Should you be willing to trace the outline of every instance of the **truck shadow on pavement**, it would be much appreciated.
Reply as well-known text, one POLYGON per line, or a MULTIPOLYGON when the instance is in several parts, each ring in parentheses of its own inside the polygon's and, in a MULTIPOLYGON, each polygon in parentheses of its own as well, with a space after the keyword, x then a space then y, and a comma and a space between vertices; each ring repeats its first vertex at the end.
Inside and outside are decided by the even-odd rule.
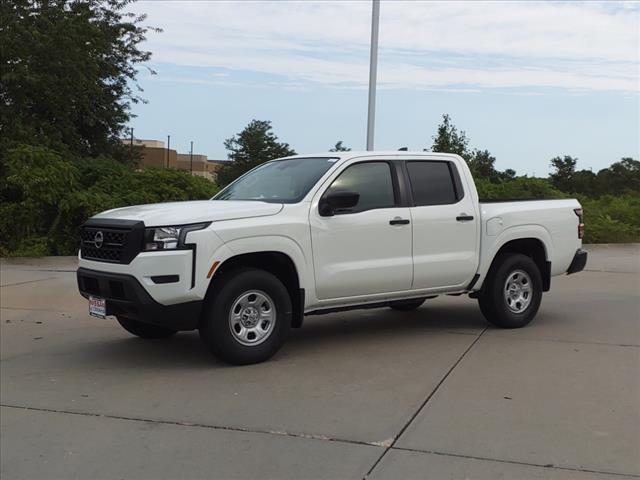
POLYGON ((382 336, 386 338, 426 334, 431 331, 445 331, 450 333, 469 334, 477 334, 486 326, 486 322, 475 304, 471 305, 427 305, 410 312, 396 311, 387 308, 356 311, 332 314, 324 316, 306 316, 302 329, 293 329, 289 339, 290 343, 309 343, 324 342, 328 340, 341 339, 352 341, 365 341, 369 338, 382 336))
MULTIPOLYGON (((423 337, 427 339, 434 334, 450 334, 477 335, 487 326, 486 322, 474 304, 468 305, 455 305, 425 306, 411 312, 402 312, 389 309, 372 309, 306 317, 302 329, 292 329, 287 341, 281 350, 270 362, 281 361, 295 357, 302 360, 306 352, 328 347, 356 349, 369 347, 372 342, 396 342, 423 337)), ((129 368, 134 365, 137 369, 182 369, 196 366, 223 367, 228 366, 211 355, 200 341, 196 331, 179 333, 172 338, 149 341, 127 336, 124 331, 121 337, 87 342, 77 346, 69 361, 78 362, 86 368, 129 368)))

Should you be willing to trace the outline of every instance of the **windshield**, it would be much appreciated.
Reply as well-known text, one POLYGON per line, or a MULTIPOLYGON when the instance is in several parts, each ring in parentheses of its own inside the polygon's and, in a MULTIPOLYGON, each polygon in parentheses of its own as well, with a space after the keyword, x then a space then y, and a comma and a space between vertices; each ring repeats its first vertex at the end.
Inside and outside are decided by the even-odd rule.
POLYGON ((296 158, 294 159, 278 160, 265 163, 259 166, 228 186, 215 196, 212 200, 255 200, 278 203, 296 203, 302 200, 311 188, 328 170, 336 162, 337 158, 296 158))

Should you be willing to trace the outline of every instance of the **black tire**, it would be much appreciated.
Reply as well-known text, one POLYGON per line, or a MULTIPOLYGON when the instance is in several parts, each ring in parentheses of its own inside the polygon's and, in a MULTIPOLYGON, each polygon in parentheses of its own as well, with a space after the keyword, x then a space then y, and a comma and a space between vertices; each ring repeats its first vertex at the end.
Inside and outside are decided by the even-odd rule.
MULTIPOLYGON (((216 356, 226 362, 237 365, 253 364, 265 361, 274 355, 280 348, 286 339, 292 322, 292 303, 288 290, 278 278, 270 273, 259 269, 243 268, 227 273, 219 282, 220 287, 206 300, 199 329, 201 339, 209 350, 216 356), (248 342, 261 341, 256 344, 243 344, 238 338, 239 332, 233 333, 230 315, 232 307, 240 308, 240 317, 245 313, 244 307, 238 305, 245 294, 250 301, 251 297, 250 292, 258 292, 266 297, 262 307, 267 306, 266 310, 268 314, 272 303, 275 311, 272 315, 273 323, 268 334, 258 341, 255 334, 253 339, 249 336, 244 340, 248 342)), ((240 326, 237 322, 234 326, 244 329, 244 324, 240 326)))
POLYGON ((418 308, 425 302, 426 298, 413 300, 405 301, 399 301, 391 304, 389 307, 394 310, 401 311, 412 311, 418 308))
POLYGON ((156 339, 167 338, 175 334, 177 331, 175 330, 142 322, 121 316, 116 316, 117 320, 126 331, 141 338, 148 339, 156 339))
POLYGON ((535 317, 541 302, 543 286, 541 273, 535 262, 529 257, 523 254, 505 253, 496 257, 483 286, 482 292, 478 299, 480 308, 485 318, 492 324, 501 328, 520 328, 525 326, 535 317), (528 297, 528 305, 526 298, 521 297, 520 303, 507 298, 507 280, 512 278, 519 279, 522 286, 530 285, 530 292, 528 297), (517 272, 525 272, 525 276, 517 272))

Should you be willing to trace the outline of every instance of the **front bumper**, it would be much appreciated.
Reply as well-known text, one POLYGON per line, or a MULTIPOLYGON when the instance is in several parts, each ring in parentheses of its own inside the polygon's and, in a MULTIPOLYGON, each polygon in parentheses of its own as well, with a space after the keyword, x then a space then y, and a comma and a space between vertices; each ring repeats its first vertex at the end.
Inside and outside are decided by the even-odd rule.
POLYGON ((567 271, 567 274, 571 274, 576 273, 581 271, 585 268, 587 261, 587 257, 588 255, 586 251, 581 249, 578 249, 575 254, 573 259, 567 271))
POLYGON ((169 305, 163 305, 154 300, 136 278, 130 275, 104 272, 80 267, 77 271, 77 277, 79 292, 86 298, 94 296, 106 299, 107 315, 120 315, 147 323, 153 324, 177 330, 192 330, 198 327, 203 301, 193 301, 169 305))

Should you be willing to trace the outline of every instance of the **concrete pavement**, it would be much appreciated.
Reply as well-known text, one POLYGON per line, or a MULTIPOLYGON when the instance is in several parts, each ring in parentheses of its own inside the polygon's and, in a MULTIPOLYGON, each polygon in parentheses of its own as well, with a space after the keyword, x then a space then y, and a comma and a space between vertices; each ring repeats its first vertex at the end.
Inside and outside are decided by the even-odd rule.
POLYGON ((640 250, 637 245, 591 247, 590 271, 554 279, 537 317, 529 327, 515 331, 488 328, 474 301, 463 297, 439 297, 411 314, 384 309, 359 311, 307 318, 303 329, 294 331, 280 354, 265 364, 232 368, 212 359, 200 344, 196 333, 182 333, 169 340, 146 341, 131 337, 113 321, 88 317, 86 301, 76 292, 73 258, 3 260, 0 272, 0 415, 1 419, 0 470, 2 478, 187 478, 376 478, 467 478, 604 479, 640 477, 640 250))

